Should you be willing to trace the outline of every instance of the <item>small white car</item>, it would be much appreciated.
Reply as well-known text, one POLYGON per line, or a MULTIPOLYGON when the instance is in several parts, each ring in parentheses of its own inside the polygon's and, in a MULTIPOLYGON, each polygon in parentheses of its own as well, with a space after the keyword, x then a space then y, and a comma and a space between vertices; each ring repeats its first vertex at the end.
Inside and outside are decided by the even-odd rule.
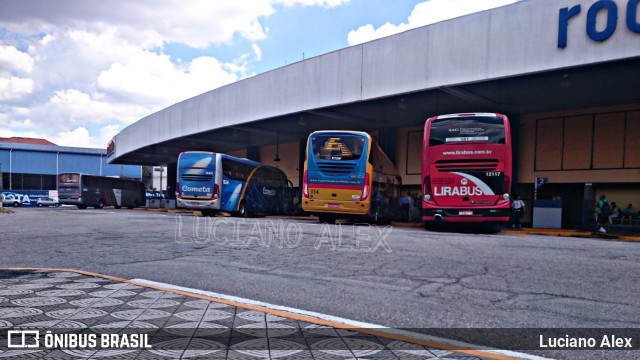
POLYGON ((11 193, 7 194, 6 193, 1 195, 0 196, 2 199, 2 204, 4 207, 9 206, 17 207, 22 205, 22 202, 20 198, 11 193))
POLYGON ((41 207, 46 206, 52 206, 57 207, 60 205, 58 199, 48 198, 50 197, 47 197, 43 198, 38 198, 37 201, 37 206, 41 207))

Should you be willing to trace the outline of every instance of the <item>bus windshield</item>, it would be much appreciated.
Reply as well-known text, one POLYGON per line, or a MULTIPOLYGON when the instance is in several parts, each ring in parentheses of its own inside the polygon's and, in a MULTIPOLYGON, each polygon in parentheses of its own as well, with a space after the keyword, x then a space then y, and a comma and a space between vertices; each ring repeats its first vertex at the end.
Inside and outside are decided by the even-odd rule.
POLYGON ((346 134, 342 134, 337 136, 333 135, 314 135, 311 140, 314 157, 319 160, 357 160, 361 158, 366 141, 365 136, 346 134))
POLYGON ((76 173, 72 173, 68 174, 60 174, 58 180, 59 184, 67 185, 77 185, 79 181, 80 177, 80 174, 76 173))
POLYGON ((181 155, 179 163, 181 180, 186 181, 203 181, 208 182, 212 181, 213 173, 215 170, 215 155, 211 153, 193 152, 186 152, 181 155))
POLYGON ((491 117, 483 116, 481 117, 473 116, 463 117, 436 119, 432 122, 430 133, 429 146, 435 146, 445 144, 457 143, 474 142, 501 144, 505 144, 505 134, 504 119, 497 117, 491 117))

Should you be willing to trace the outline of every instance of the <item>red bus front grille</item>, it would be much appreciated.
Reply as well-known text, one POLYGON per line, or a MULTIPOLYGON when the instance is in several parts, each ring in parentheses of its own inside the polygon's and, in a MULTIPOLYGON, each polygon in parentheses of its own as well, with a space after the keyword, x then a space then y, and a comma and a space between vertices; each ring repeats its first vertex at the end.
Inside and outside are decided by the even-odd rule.
POLYGON ((494 171, 497 169, 499 162, 497 159, 461 159, 459 160, 438 160, 435 162, 435 166, 438 171, 444 171, 449 172, 469 170, 484 171, 494 171))

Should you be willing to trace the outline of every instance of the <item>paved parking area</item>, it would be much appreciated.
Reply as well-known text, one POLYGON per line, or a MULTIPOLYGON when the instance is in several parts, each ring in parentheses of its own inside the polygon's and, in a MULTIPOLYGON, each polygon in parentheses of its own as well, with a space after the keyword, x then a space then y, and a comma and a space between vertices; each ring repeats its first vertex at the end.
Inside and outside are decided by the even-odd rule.
POLYGON ((134 359, 180 358, 235 359, 482 359, 469 354, 430 348, 415 344, 317 324, 208 300, 186 294, 140 286, 107 277, 93 276, 71 271, 0 270, 0 358, 25 359, 88 359, 101 358, 134 359), (39 345, 31 348, 18 348, 23 345, 39 345))

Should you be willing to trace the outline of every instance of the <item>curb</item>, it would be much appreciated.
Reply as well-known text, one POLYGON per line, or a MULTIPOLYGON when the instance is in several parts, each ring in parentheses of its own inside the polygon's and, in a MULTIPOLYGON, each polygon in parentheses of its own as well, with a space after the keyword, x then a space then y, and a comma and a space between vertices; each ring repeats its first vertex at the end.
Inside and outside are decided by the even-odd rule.
POLYGON ((602 233, 593 231, 562 229, 544 229, 522 228, 521 231, 527 234, 536 235, 541 235, 565 237, 592 238, 606 240, 613 240, 633 242, 640 242, 640 236, 632 236, 618 235, 606 233, 602 233))

